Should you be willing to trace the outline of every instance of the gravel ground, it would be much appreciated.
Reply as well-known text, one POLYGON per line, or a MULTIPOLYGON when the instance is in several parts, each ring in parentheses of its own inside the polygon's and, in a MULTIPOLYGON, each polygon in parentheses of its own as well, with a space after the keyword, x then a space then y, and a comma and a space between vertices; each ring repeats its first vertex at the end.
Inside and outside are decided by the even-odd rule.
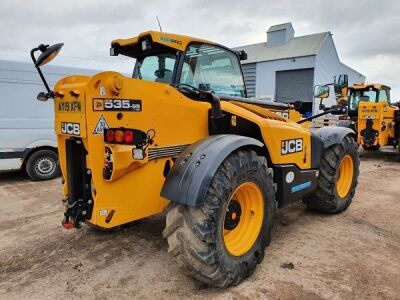
POLYGON ((181 298, 248 299, 264 298, 275 299, 400 299, 400 154, 389 152, 369 153, 361 152, 361 171, 357 193, 350 208, 344 214, 329 216, 308 212, 300 202, 279 211, 271 245, 267 250, 265 259, 258 267, 254 275, 239 286, 223 290, 208 287, 185 276, 167 253, 167 244, 161 235, 165 220, 162 215, 139 221, 122 229, 104 232, 86 227, 80 230, 65 231, 61 226, 62 213, 60 179, 47 182, 31 182, 21 173, 0 173, 0 299, 45 298, 89 298, 108 299, 112 298, 171 299, 181 298))

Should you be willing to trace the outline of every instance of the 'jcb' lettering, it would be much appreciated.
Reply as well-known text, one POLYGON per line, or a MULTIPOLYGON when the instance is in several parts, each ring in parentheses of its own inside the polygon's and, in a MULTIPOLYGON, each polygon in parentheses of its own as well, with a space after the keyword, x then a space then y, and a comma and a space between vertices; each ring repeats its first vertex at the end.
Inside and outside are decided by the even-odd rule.
POLYGON ((303 139, 300 138, 298 139, 283 140, 281 143, 281 154, 283 155, 290 154, 303 151, 303 139))
POLYGON ((76 135, 80 136, 80 125, 79 123, 75 123, 63 122, 61 124, 61 131, 63 134, 76 135))

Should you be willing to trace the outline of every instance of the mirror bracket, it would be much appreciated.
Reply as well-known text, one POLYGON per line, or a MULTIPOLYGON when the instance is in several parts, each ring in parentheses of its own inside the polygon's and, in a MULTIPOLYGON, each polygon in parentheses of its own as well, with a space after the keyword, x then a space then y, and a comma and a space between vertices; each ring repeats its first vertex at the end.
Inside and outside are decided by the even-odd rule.
POLYGON ((40 68, 41 64, 45 63, 46 59, 48 59, 46 63, 56 56, 60 50, 63 45, 62 43, 58 44, 57 44, 50 47, 49 45, 41 44, 37 47, 32 49, 30 52, 31 58, 45 87, 47 91, 47 93, 43 92, 39 93, 37 97, 38 100, 42 101, 46 101, 50 98, 54 98, 54 93, 50 88, 40 68), (42 54, 38 57, 40 58, 36 59, 35 54, 39 50, 42 54), (48 58, 55 53, 53 57, 49 59, 48 58), (45 52, 49 50, 50 52, 48 53, 45 52))

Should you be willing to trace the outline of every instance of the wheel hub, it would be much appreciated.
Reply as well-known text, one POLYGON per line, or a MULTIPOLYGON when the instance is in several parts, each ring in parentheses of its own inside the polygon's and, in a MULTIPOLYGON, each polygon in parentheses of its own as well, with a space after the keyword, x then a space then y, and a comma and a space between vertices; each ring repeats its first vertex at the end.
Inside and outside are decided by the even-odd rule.
POLYGON ((240 221, 240 219, 242 212, 240 204, 237 200, 233 199, 232 199, 229 204, 226 211, 224 226, 224 229, 228 230, 232 230, 236 228, 240 221))
POLYGON ((46 175, 52 172, 55 166, 55 163, 50 159, 45 157, 40 159, 36 162, 35 167, 36 171, 40 174, 46 175))
POLYGON ((256 241, 260 232, 264 217, 264 201, 262 193, 259 187, 254 182, 245 182, 240 184, 233 193, 228 203, 225 215, 223 235, 224 244, 227 251, 234 256, 242 256, 250 250, 256 241))

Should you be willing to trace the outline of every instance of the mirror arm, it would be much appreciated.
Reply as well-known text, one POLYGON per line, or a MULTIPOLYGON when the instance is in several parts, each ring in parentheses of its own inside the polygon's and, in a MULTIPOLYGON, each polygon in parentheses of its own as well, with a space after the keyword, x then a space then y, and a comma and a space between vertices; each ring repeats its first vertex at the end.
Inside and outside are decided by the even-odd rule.
POLYGON ((323 98, 320 98, 319 109, 321 110, 325 109, 325 105, 323 103, 323 98))
POLYGON ((330 113, 337 114, 345 114, 347 111, 347 107, 342 105, 333 105, 333 106, 329 108, 325 108, 323 112, 315 115, 308 118, 303 119, 297 122, 296 123, 300 124, 305 122, 310 121, 316 118, 326 115, 330 113))
POLYGON ((41 67, 36 66, 36 59, 34 53, 39 50, 40 50, 39 47, 37 48, 33 48, 30 52, 31 57, 34 64, 36 68, 43 83, 44 84, 47 91, 48 92, 47 95, 48 98, 52 98, 53 96, 53 91, 51 91, 51 90, 40 68, 41 67))

